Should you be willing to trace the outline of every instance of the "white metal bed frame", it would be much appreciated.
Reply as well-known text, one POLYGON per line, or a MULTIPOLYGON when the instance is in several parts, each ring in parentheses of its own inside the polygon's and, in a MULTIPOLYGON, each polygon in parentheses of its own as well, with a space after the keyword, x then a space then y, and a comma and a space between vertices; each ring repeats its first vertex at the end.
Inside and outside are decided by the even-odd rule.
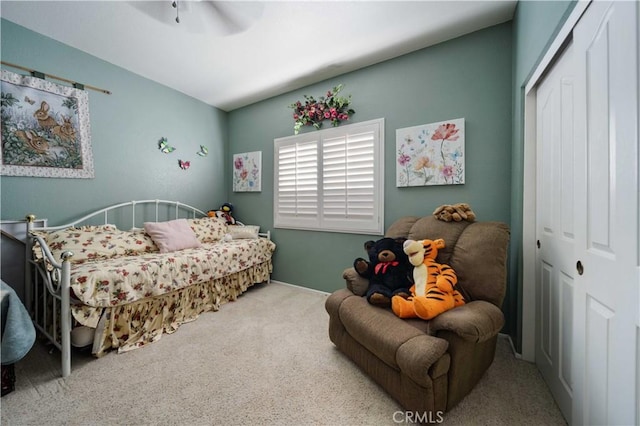
MULTIPOLYGON (((42 238, 32 232, 60 230, 79 225, 103 215, 102 224, 109 224, 109 214, 129 208, 131 212, 131 229, 136 228, 136 206, 155 204, 155 223, 159 220, 159 207, 164 206, 175 206, 175 211, 172 219, 176 219, 187 216, 192 218, 208 216, 205 212, 192 206, 177 201, 157 200, 158 199, 126 202, 109 206, 89 214, 64 225, 33 228, 33 224, 36 219, 34 215, 27 215, 27 234, 28 240, 26 256, 27 260, 25 274, 26 281, 25 298, 26 305, 32 314, 34 325, 62 354, 62 377, 69 376, 71 369, 71 330, 72 318, 70 306, 72 302, 70 295, 70 263, 73 253, 69 251, 63 252, 59 260, 55 259, 42 238), (47 269, 42 262, 36 262, 33 258, 32 247, 35 240, 39 242, 44 258, 53 266, 52 270, 47 269), (52 324, 48 320, 48 315, 49 303, 52 307, 52 324), (32 277, 32 271, 37 272, 32 277), (58 324, 58 310, 60 319, 58 324)), ((260 235, 270 238, 270 232, 260 235)))

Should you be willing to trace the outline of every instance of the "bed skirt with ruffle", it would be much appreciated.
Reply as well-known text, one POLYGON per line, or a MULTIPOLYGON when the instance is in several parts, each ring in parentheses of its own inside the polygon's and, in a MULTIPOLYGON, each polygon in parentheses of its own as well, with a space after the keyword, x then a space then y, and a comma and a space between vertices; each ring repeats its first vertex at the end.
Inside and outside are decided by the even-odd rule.
MULTIPOLYGON (((108 308, 100 308, 99 319, 94 336, 92 354, 98 358, 111 350, 117 349, 118 353, 129 351, 159 340, 163 333, 174 333, 182 324, 196 320, 202 312, 217 311, 221 305, 229 301, 233 301, 255 283, 268 282, 272 271, 272 262, 270 260, 236 273, 201 284, 197 284, 169 293, 151 298, 141 300, 125 305, 108 308)), ((75 310, 74 316, 77 320, 80 312, 75 310)))

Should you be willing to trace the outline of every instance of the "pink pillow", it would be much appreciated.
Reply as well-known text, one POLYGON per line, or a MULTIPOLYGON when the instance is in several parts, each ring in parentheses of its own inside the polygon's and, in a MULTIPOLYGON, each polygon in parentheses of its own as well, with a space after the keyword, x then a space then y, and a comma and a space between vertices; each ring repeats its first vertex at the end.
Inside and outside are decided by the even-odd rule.
POLYGON ((186 219, 178 219, 165 222, 144 222, 144 229, 158 247, 160 252, 163 253, 190 248, 196 248, 201 247, 201 245, 186 219))

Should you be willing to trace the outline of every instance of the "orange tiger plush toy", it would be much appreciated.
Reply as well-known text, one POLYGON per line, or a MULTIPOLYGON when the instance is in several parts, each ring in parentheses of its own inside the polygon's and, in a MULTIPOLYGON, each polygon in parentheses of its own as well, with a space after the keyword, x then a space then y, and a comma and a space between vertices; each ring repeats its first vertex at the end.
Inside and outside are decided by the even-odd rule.
POLYGON ((421 241, 409 240, 405 241, 403 248, 414 268, 413 272, 414 284, 411 289, 412 296, 407 299, 396 295, 392 299, 392 310, 399 318, 419 318, 428 320, 448 310, 465 304, 464 298, 455 288, 457 277, 454 270, 450 266, 435 262, 439 250, 445 247, 445 243, 443 239, 432 240, 426 239, 421 241))

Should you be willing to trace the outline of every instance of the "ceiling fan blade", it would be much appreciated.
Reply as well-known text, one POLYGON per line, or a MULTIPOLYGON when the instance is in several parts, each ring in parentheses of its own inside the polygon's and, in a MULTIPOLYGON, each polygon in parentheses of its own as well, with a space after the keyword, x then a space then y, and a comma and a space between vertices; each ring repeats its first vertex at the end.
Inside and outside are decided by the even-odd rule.
POLYGON ((218 16, 228 35, 235 34, 248 30, 262 15, 264 6, 264 2, 243 2, 221 1, 207 1, 202 3, 208 4, 218 16))
POLYGON ((262 16, 264 6, 263 2, 244 2, 195 0, 177 0, 173 2, 169 0, 159 1, 128 1, 129 4, 150 17, 166 25, 175 25, 179 22, 181 30, 193 33, 206 33, 221 36, 237 34, 247 30, 262 16), (179 21, 175 18, 179 17, 179 21))
POLYGON ((127 3, 152 18, 162 23, 169 24, 175 24, 176 13, 176 9, 171 6, 171 1, 129 1, 127 3))

